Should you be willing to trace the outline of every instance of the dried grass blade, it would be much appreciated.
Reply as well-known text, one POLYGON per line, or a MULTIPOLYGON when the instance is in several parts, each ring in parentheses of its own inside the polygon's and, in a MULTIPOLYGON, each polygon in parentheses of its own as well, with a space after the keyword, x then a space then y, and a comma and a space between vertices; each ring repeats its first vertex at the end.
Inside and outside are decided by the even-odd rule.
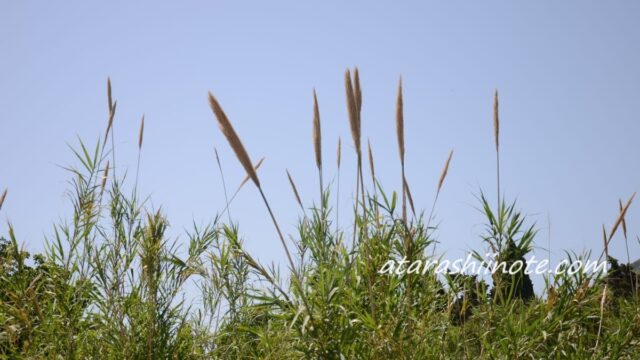
POLYGON ((635 192, 634 192, 624 207, 620 212, 618 217, 612 228, 611 232, 609 233, 609 237, 607 243, 608 244, 611 240, 620 225, 624 220, 625 215, 631 204, 636 194, 635 192))
POLYGON ((405 177, 404 181, 404 185, 406 192, 407 197, 413 216, 416 217, 416 215, 413 198, 408 183, 405 177))
MULTIPOLYGON (((622 217, 622 224, 621 222, 624 238, 627 239, 627 229, 625 217, 622 217)), ((619 211, 621 211, 622 212, 624 207, 621 199, 619 199, 619 211)))

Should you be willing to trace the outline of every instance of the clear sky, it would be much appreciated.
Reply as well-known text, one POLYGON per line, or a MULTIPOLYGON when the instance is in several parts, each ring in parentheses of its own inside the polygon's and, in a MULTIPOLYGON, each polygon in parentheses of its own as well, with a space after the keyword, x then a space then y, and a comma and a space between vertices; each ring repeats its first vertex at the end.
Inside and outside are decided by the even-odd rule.
MULTIPOLYGON (((307 205, 317 200, 317 184, 311 140, 312 88, 317 89, 322 120, 326 179, 335 176, 335 152, 338 135, 344 140, 341 211, 348 213, 355 164, 344 99, 343 76, 346 67, 359 66, 363 89, 363 138, 371 138, 378 176, 387 189, 401 188, 394 121, 396 85, 400 74, 404 80, 408 179, 418 208, 430 208, 442 165, 450 148, 456 151, 436 212, 440 226, 438 237, 449 258, 471 249, 481 249, 482 220, 475 196, 483 188, 491 199, 495 198, 495 174, 492 131, 492 95, 497 87, 501 95, 503 190, 541 229, 536 245, 547 248, 551 220, 551 251, 559 257, 563 250, 602 249, 601 225, 611 226, 617 214, 618 200, 640 189, 640 3, 636 1, 499 1, 324 1, 320 2, 286 1, 210 1, 164 2, 154 1, 66 2, 4 1, 0 6, 0 191, 8 186, 9 194, 1 215, 0 234, 6 234, 9 219, 29 251, 40 251, 53 222, 70 214, 64 195, 69 174, 59 166, 75 164, 66 143, 75 144, 77 135, 92 144, 106 129, 106 78, 111 76, 119 110, 115 122, 119 172, 134 171, 139 120, 146 113, 146 126, 140 178, 141 190, 168 214, 175 237, 195 223, 205 223, 224 207, 222 187, 212 151, 218 147, 230 189, 245 176, 216 125, 206 100, 207 91, 215 92, 254 160, 267 156, 260 175, 280 223, 292 234, 299 213, 284 174, 289 168, 307 205)), ((261 260, 278 262, 284 259, 278 240, 256 190, 248 186, 231 208, 249 249, 261 260)), ((635 206, 627 216, 631 236, 640 233, 640 210, 635 206)), ((612 243, 612 254, 627 258, 620 236, 612 243)), ((631 257, 640 258, 640 244, 631 240, 631 257)))

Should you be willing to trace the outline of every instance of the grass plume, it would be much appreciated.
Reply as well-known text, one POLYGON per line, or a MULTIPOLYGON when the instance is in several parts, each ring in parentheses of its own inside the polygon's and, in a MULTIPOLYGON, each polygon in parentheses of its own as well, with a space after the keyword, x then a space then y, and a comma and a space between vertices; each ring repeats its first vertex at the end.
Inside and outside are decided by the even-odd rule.
POLYGON ((319 107, 316 92, 314 88, 313 93, 313 98, 314 102, 313 111, 313 140, 315 159, 318 172, 319 184, 320 207, 324 208, 325 205, 324 200, 324 186, 323 182, 322 159, 322 148, 321 125, 319 107))
POLYGON ((352 82, 350 69, 345 72, 345 86, 350 128, 355 150, 359 158, 361 155, 361 137, 360 130, 359 107, 356 102, 356 99, 352 82))
POLYGON ((107 82, 107 93, 108 107, 108 111, 109 113, 113 112, 114 108, 114 106, 112 94, 112 90, 111 81, 110 77, 108 77, 107 82))
POLYGON ((287 177, 293 192, 296 200, 301 209, 304 211, 304 207, 301 200, 300 196, 294 181, 293 180, 288 170, 286 170, 287 177))
POLYGON ((441 173, 438 183, 437 189, 437 193, 439 193, 442 187, 448 173, 448 171, 453 154, 453 150, 450 150, 449 154, 441 173))
POLYGON ((1 210, 5 200, 8 193, 8 189, 5 189, 0 197, 0 210, 1 210))
POLYGON ((142 115, 139 131, 138 141, 138 145, 139 151, 142 147, 144 136, 144 130, 145 120, 145 116, 143 113, 143 117, 142 115))
POLYGON ((322 161, 321 128, 319 108, 315 88, 313 94, 314 103, 313 114, 313 139, 315 158, 317 168, 320 173, 322 172, 322 161))
POLYGON ((213 95, 209 91, 209 102, 213 112, 217 119, 220 130, 224 134, 235 153, 239 161, 258 189, 276 230, 287 259, 294 278, 293 281, 299 292, 306 309, 309 314, 311 323, 314 324, 313 316, 309 305, 304 294, 302 286, 302 280, 293 260, 292 256, 283 234, 273 212, 259 181, 248 154, 243 146, 241 141, 220 105, 213 95))
MULTIPOLYGON (((602 227, 603 250, 611 266, 607 275, 568 272, 546 276, 544 293, 535 294, 531 282, 531 296, 523 297, 516 282, 504 285, 510 277, 479 278, 465 274, 409 273, 409 257, 425 263, 440 256, 434 253, 440 232, 430 224, 436 202, 451 174, 453 150, 449 152, 437 182, 435 199, 428 220, 420 208, 417 215, 409 183, 403 173, 402 187, 413 216, 406 223, 399 219, 400 193, 387 193, 381 184, 381 163, 374 164, 373 139, 367 139, 367 152, 373 185, 372 191, 364 188, 360 153, 355 197, 340 199, 341 137, 337 145, 337 200, 328 189, 323 195, 323 202, 336 201, 335 213, 324 206, 298 218, 295 229, 285 239, 260 182, 254 181, 285 250, 290 267, 281 273, 279 265, 263 266, 245 247, 239 223, 234 223, 227 209, 244 185, 255 178, 264 158, 254 164, 216 99, 208 101, 224 135, 246 171, 236 193, 230 199, 218 151, 214 148, 222 182, 225 209, 214 216, 208 226, 195 225, 177 240, 170 240, 168 218, 129 190, 129 177, 116 177, 114 132, 108 145, 99 132, 95 150, 81 141, 70 169, 69 213, 45 239, 45 253, 29 255, 9 222, 6 239, 0 235, 0 359, 39 359, 55 357, 69 359, 406 359, 459 359, 548 358, 551 353, 570 359, 598 358, 637 359, 640 329, 637 290, 619 293, 620 283, 638 283, 639 276, 629 273, 629 264, 618 264, 611 243, 614 235, 633 236, 629 212, 635 193, 626 202, 618 201, 619 211, 609 233, 602 227), (354 207, 354 228, 338 226, 339 199, 354 207), (390 261, 404 265, 405 274, 379 272, 390 261), (351 248, 343 240, 357 233, 358 239, 351 248), (413 240, 409 256, 403 250, 408 236, 413 240), (295 268, 287 247, 297 250, 295 268), (335 234, 325 231, 336 222, 335 234), (201 295, 191 298, 196 287, 201 295)), ((475 240, 493 249, 504 250, 495 258, 508 261, 526 256, 535 246, 536 228, 516 209, 502 200, 496 212, 481 194, 486 230, 475 240)), ((355 134, 362 137, 360 119, 362 99, 358 69, 351 78, 351 95, 355 134)), ((303 201, 289 170, 285 170, 298 204, 303 208, 303 201)), ((567 252, 565 261, 586 260, 592 255, 567 252)), ((140 160, 144 123, 141 119, 137 148, 140 160)), ((115 107, 107 81, 110 113, 115 107)), ((398 138, 398 149, 404 149, 404 134, 398 138)), ((7 195, 7 190, 0 194, 0 210, 7 195)), ((469 249, 476 260, 481 256, 477 250, 469 249)))
POLYGON ((216 98, 210 93, 208 95, 209 104, 217 119, 219 128, 228 141, 238 160, 245 170, 247 174, 258 188, 260 188, 260 183, 249 156, 236 132, 227 117, 216 98))
POLYGON ((117 101, 116 101, 111 108, 109 112, 108 122, 107 127, 105 133, 105 142, 106 142, 110 133, 112 129, 117 106, 117 101))
POLYGON ((362 95, 360 83, 359 71, 357 67, 355 67, 354 72, 354 98, 358 116, 358 123, 360 126, 360 117, 362 105, 362 95))

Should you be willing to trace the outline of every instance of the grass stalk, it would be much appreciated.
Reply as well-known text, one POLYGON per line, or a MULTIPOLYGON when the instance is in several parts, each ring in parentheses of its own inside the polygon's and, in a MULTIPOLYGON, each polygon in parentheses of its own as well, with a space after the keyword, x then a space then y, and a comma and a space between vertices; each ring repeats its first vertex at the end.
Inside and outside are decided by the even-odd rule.
POLYGON ((500 162, 499 139, 500 126, 499 117, 499 106, 498 91, 496 88, 494 95, 493 118, 494 136, 496 152, 496 164, 497 186, 497 202, 498 210, 499 212, 501 202, 500 200, 501 196, 500 189, 500 162))
POLYGON ((341 137, 338 137, 337 151, 337 155, 336 159, 337 163, 337 175, 336 184, 337 188, 336 193, 336 234, 338 234, 339 230, 339 211, 340 205, 339 207, 340 191, 340 179, 341 157, 341 137))
POLYGON ((217 165, 220 174, 225 200, 225 210, 227 214, 228 218, 229 224, 232 224, 232 220, 229 207, 230 202, 229 201, 224 173, 222 168, 221 163, 217 149, 217 148, 214 147, 214 152, 217 165))

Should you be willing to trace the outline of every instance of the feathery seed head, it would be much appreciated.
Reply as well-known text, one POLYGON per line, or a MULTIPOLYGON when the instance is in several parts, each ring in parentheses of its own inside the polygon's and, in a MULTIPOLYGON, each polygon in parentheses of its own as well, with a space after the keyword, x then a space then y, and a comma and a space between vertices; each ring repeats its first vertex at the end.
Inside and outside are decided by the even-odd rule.
POLYGON ((6 188, 0 197, 0 209, 1 209, 4 202, 6 198, 8 192, 8 188, 7 190, 6 188))
POLYGON ((350 70, 347 70, 345 74, 345 86, 350 127, 355 149, 359 158, 361 155, 360 132, 359 116, 358 115, 357 105, 354 93, 350 70))
POLYGON ((437 193, 438 191, 439 193, 443 185, 445 179, 447 175, 451 159, 452 159, 453 151, 451 149, 447 159, 440 176, 437 189, 437 193))
POLYGON ((316 92, 314 88, 313 94, 314 100, 314 106, 313 129, 313 138, 315 154, 316 166, 320 171, 322 167, 321 140, 321 127, 319 109, 316 92))
POLYGON ((288 170, 286 170, 286 173, 291 186, 295 196, 296 200, 300 207, 304 209, 303 205, 296 186, 288 170))
POLYGON ((403 105, 402 80, 401 76, 400 78, 398 88, 396 110, 396 121, 397 139, 399 148, 399 152, 401 163, 404 164, 405 151, 404 138, 404 128, 403 105))
POLYGON ((260 183, 249 156, 235 130, 215 97, 209 92, 208 97, 211 109, 216 117, 220 129, 226 138, 236 155, 239 161, 244 168, 247 174, 258 188, 260 188, 260 183))
POLYGON ((143 114, 139 131, 139 137, 138 141, 139 151, 141 148, 143 143, 144 129, 145 115, 143 114))

